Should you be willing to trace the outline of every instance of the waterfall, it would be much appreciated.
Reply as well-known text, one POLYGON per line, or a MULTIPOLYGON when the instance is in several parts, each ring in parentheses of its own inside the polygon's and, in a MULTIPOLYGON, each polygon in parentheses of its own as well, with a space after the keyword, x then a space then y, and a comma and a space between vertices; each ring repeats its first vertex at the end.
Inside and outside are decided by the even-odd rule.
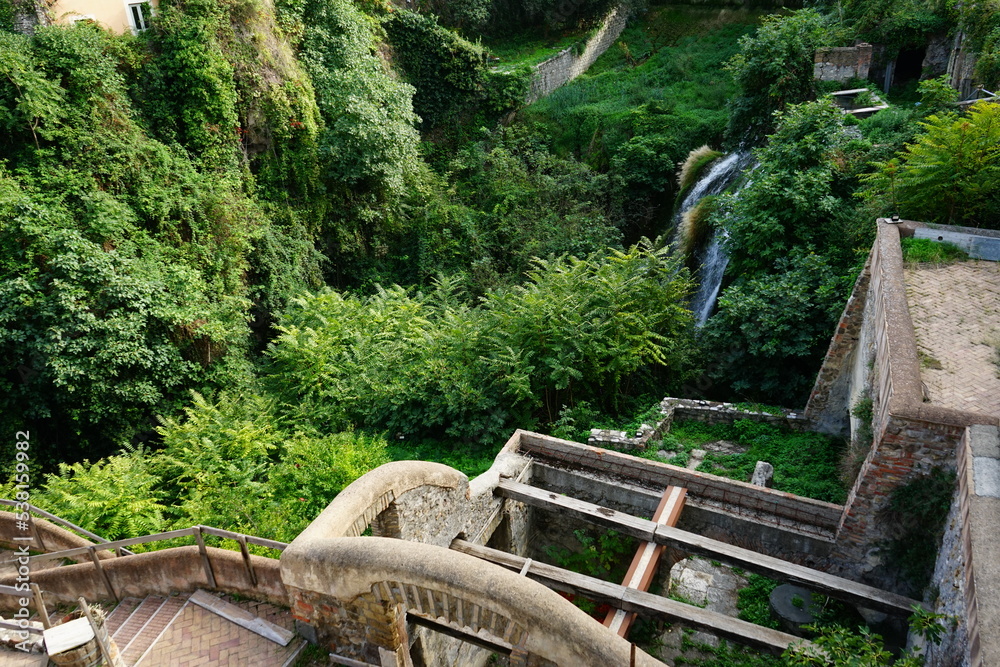
MULTIPOLYGON (((725 230, 716 229, 708 246, 699 253, 699 268, 697 272, 698 290, 692 299, 691 306, 697 326, 702 326, 711 314, 721 287, 721 282, 729 259, 722 248, 722 242, 725 237, 725 230)), ((714 163, 705 175, 701 177, 684 199, 675 216, 675 227, 679 224, 681 216, 705 196, 722 194, 753 161, 753 154, 749 151, 738 151, 727 155, 714 163)))

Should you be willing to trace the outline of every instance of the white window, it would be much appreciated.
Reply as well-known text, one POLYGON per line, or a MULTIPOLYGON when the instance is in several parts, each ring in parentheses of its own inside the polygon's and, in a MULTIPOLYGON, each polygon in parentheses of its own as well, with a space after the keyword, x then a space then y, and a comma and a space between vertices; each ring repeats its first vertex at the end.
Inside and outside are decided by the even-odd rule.
POLYGON ((141 2, 127 3, 126 6, 128 20, 133 33, 136 34, 148 28, 150 19, 152 16, 152 7, 149 2, 141 2))

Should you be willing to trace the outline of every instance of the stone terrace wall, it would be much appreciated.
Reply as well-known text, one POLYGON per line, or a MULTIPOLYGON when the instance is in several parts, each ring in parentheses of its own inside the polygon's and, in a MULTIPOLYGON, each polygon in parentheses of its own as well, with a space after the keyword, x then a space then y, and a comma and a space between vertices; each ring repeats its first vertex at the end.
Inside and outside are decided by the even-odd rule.
POLYGON ((853 78, 867 79, 872 59, 873 48, 871 44, 864 43, 851 47, 842 47, 818 49, 814 55, 814 78, 823 81, 844 81, 853 78))
MULTIPOLYGON (((288 596, 280 578, 277 560, 253 555, 251 557, 258 584, 254 586, 250 580, 240 553, 211 547, 206 548, 217 586, 213 589, 209 584, 198 546, 187 546, 114 558, 103 561, 102 566, 118 598, 130 596, 141 598, 151 594, 167 595, 173 592, 192 592, 200 588, 238 594, 284 606, 288 606, 288 596)), ((102 578, 90 562, 31 572, 31 583, 37 583, 45 593, 46 601, 53 603, 73 603, 81 596, 91 601, 113 599, 102 578)), ((16 608, 17 597, 0 595, 0 608, 16 608)), ((16 574, 0 579, 0 584, 13 585, 16 574)))
POLYGON ((878 522, 893 490, 926 473, 933 467, 956 468, 955 451, 969 424, 998 424, 998 418, 936 407, 923 403, 919 362, 914 329, 907 305, 900 240, 900 227, 880 218, 876 240, 870 259, 871 279, 865 316, 870 319, 875 341, 872 395, 874 405, 873 442, 845 505, 834 554, 833 572, 883 585, 878 544, 883 538, 878 522))
POLYGON ((778 414, 741 409, 732 403, 666 397, 661 401, 660 410, 661 417, 654 427, 648 424, 641 425, 633 438, 627 432, 608 429, 592 429, 587 445, 601 447, 609 446, 620 449, 637 449, 644 450, 649 442, 661 439, 670 429, 675 419, 688 420, 711 424, 731 424, 738 420, 748 419, 752 421, 790 428, 795 431, 812 431, 812 424, 804 415, 796 411, 784 409, 778 414))
POLYGON ((863 339, 868 337, 863 334, 871 273, 871 257, 859 275, 839 321, 806 406, 805 414, 817 431, 846 438, 851 432, 850 409, 854 398, 860 393, 858 385, 867 386, 867 353, 863 339))
POLYGON ((573 52, 573 47, 567 48, 536 66, 529 91, 525 103, 530 104, 545 96, 585 72, 617 39, 627 23, 628 11, 622 6, 613 9, 601 22, 597 31, 587 42, 582 52, 578 55, 573 52))

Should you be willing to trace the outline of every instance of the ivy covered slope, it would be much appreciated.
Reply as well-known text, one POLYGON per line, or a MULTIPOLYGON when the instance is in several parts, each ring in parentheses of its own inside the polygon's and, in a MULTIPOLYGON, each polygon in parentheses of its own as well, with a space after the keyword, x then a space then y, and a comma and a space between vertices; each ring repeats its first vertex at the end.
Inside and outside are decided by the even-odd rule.
POLYGON ((408 86, 397 81, 374 52, 376 28, 347 2, 305 3, 283 16, 300 43, 298 60, 268 5, 254 2, 225 6, 206 0, 164 4, 154 28, 140 39, 111 36, 90 26, 40 28, 32 38, 0 32, 0 122, 3 126, 0 169, 3 253, 0 350, 6 370, 0 397, 6 418, 29 421, 50 452, 72 457, 77 446, 97 454, 152 427, 152 414, 170 411, 191 387, 238 386, 249 378, 250 324, 266 325, 287 294, 321 283, 319 248, 334 258, 379 232, 379 206, 402 191, 404 176, 415 162, 417 139, 408 86))

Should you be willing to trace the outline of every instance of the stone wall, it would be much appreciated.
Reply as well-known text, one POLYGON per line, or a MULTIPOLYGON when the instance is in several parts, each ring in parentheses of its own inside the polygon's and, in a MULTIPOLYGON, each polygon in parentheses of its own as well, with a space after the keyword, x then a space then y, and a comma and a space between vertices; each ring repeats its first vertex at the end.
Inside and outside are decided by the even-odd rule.
POLYGON ((588 39, 582 51, 577 55, 572 47, 567 48, 536 66, 529 91, 525 103, 530 104, 545 96, 583 73, 615 42, 627 23, 628 10, 621 6, 613 9, 601 22, 595 34, 588 39))
MULTIPOLYGON (((834 572, 880 585, 888 585, 878 546, 883 538, 879 521, 893 490, 926 473, 933 467, 956 468, 955 450, 968 425, 979 423, 996 424, 997 418, 924 404, 915 334, 907 303, 900 240, 901 226, 879 219, 876 240, 869 259, 870 283, 866 296, 862 329, 869 326, 874 340, 870 389, 873 406, 873 441, 846 503, 839 527, 832 568, 834 572)), ((838 354, 845 358, 856 351, 841 350, 838 354)))
POLYGON ((748 420, 789 428, 795 431, 805 431, 812 430, 812 425, 809 419, 800 412, 781 408, 779 413, 745 410, 732 403, 666 397, 661 402, 659 419, 655 425, 642 424, 633 437, 625 431, 606 429, 592 429, 587 444, 596 447, 611 447, 617 449, 646 449, 647 443, 660 439, 670 431, 672 423, 675 419, 688 420, 711 424, 731 424, 738 420, 748 420))
POLYGON ((872 44, 862 43, 852 47, 842 47, 818 49, 814 55, 814 78, 823 81, 846 81, 852 78, 867 79, 872 59, 872 44))
POLYGON ((869 362, 874 354, 872 335, 871 318, 865 318, 865 309, 870 302, 867 297, 870 283, 871 263, 869 259, 856 282, 839 320, 805 409, 805 415, 811 422, 816 431, 836 436, 847 437, 855 432, 857 426, 850 417, 850 410, 861 394, 867 393, 869 362))
POLYGON ((978 58, 978 54, 969 50, 963 33, 959 32, 955 37, 947 67, 947 72, 950 84, 959 91, 960 99, 965 99, 971 96, 975 88, 975 79, 974 72, 978 58))

